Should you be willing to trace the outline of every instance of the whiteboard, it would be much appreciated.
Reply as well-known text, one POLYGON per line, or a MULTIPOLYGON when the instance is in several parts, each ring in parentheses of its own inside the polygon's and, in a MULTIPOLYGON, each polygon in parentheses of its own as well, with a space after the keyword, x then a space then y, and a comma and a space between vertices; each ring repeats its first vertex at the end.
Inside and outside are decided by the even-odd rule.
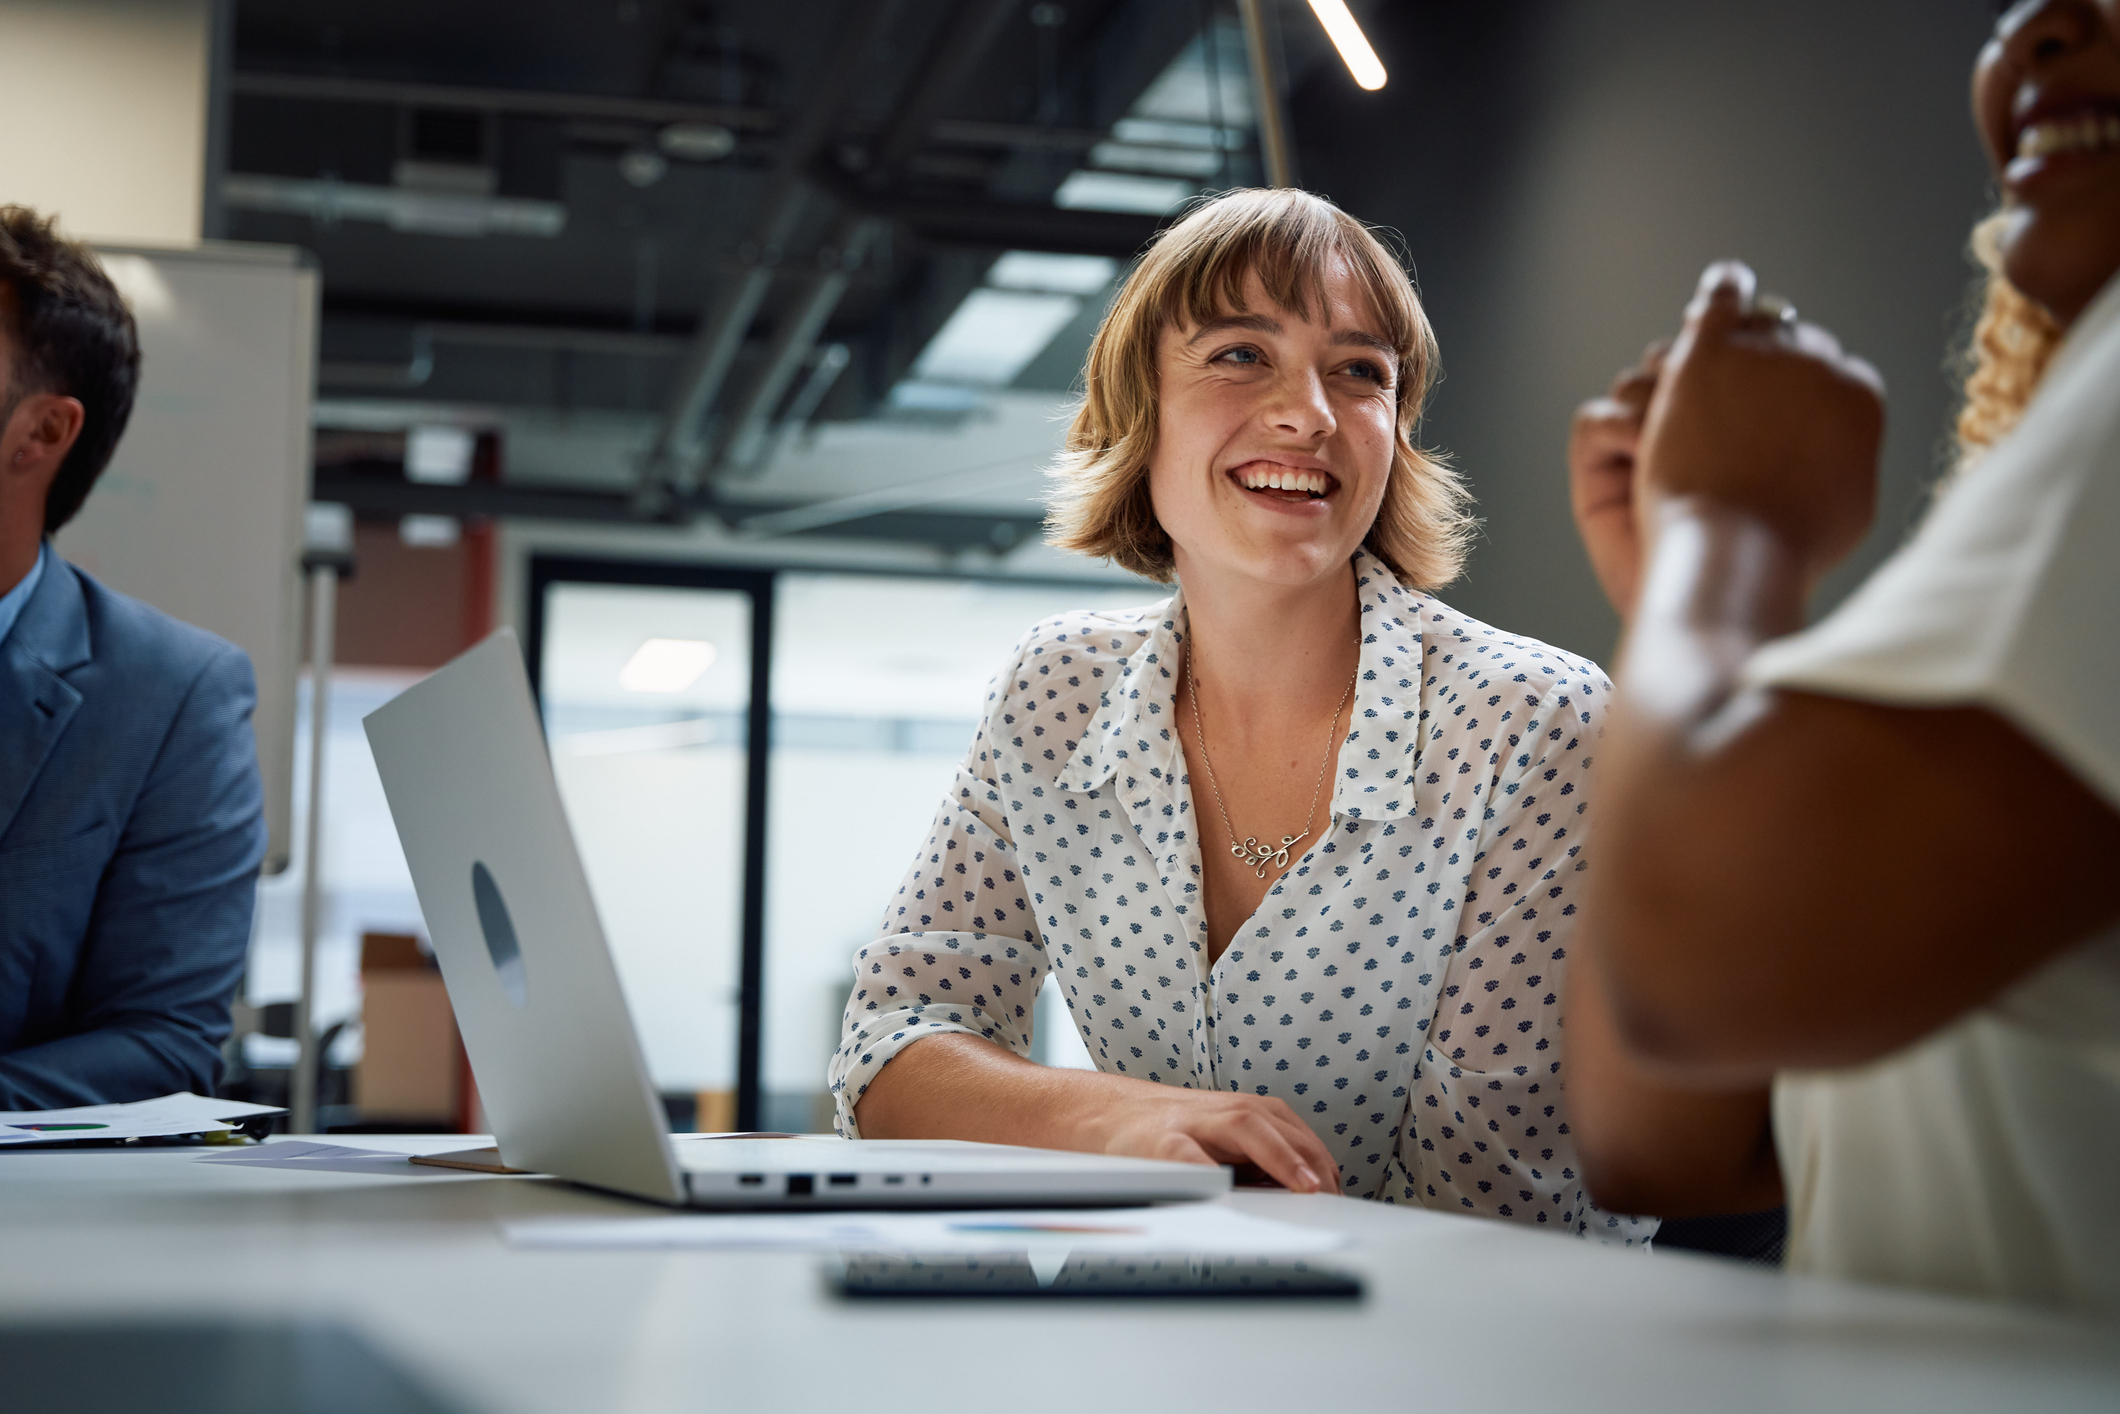
POLYGON ((57 552, 106 584, 231 641, 250 654, 259 692, 255 723, 269 834, 265 871, 279 872, 288 860, 297 679, 302 642, 300 556, 311 473, 311 427, 320 280, 310 255, 293 247, 210 243, 184 251, 100 245, 97 252, 134 311, 142 350, 141 382, 129 428, 82 510, 54 539, 57 552))

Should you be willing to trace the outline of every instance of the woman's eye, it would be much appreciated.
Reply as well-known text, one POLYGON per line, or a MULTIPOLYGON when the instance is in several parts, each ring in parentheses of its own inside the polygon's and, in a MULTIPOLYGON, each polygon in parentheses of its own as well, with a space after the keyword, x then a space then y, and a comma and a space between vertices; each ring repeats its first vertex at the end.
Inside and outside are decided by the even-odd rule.
POLYGON ((1363 360, 1359 360, 1348 365, 1346 371, 1354 376, 1381 384, 1386 381, 1382 367, 1374 362, 1363 360))
POLYGON ((1217 360, 1249 365, 1259 363, 1261 359, 1257 350, 1247 346, 1239 346, 1224 351, 1217 355, 1217 360))

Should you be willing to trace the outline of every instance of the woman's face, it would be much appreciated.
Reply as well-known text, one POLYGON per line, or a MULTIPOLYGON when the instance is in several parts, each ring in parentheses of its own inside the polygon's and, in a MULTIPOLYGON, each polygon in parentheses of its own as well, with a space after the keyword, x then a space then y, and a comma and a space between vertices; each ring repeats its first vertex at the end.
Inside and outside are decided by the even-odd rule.
POLYGON ((2066 325, 2072 322, 2120 266, 2120 0, 2022 0, 2003 15, 1977 61, 1973 86, 1974 113, 1987 153, 2004 187, 2008 211, 2001 242, 2005 272, 2011 283, 2066 325))
POLYGON ((1397 358, 1366 295, 1349 271, 1337 265, 1323 282, 1324 303, 1312 319, 1272 303, 1255 275, 1245 281, 1248 312, 1162 330, 1157 355, 1159 410, 1156 446, 1150 461, 1150 490, 1157 519, 1174 544, 1178 575, 1234 576, 1286 587, 1309 584, 1342 568, 1365 537, 1376 517, 1395 452, 1397 358))

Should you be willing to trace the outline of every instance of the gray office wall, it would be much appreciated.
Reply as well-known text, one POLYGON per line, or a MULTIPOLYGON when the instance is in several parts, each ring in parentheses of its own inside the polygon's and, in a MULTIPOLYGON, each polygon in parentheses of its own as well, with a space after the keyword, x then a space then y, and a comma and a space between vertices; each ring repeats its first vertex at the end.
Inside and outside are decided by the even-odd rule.
POLYGON ((1452 452, 1478 497, 1487 532, 1449 600, 1491 623, 1606 660, 1618 630, 1571 531, 1563 454, 1570 413, 1654 337, 1672 329, 1704 263, 1735 255, 1881 369, 1892 397, 1879 524, 1854 561, 1829 581, 1813 611, 1833 603, 1901 540, 1924 502, 1953 397, 1943 366, 1974 273, 1962 253, 1968 229, 1991 197, 1967 111, 1968 74, 1994 13, 1983 0, 1779 0, 1774 5, 1695 0, 1428 0, 1377 5, 1366 21, 1394 72, 1382 94, 1361 95, 1334 64, 1312 68, 1294 94, 1304 184, 1403 234, 1441 341, 1446 378, 1432 405, 1429 438, 1452 452))

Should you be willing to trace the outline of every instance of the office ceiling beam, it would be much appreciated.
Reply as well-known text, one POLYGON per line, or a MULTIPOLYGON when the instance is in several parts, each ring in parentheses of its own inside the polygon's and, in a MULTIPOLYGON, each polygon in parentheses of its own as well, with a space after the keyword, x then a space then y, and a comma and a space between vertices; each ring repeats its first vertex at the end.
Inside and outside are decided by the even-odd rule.
POLYGON ((246 71, 232 74, 230 86, 235 95, 407 107, 452 107, 499 114, 636 122, 663 125, 684 122, 713 124, 741 131, 767 133, 782 127, 782 115, 762 108, 607 95, 496 88, 246 71))
POLYGON ((936 44, 916 71, 913 89, 900 107, 877 152, 871 183, 880 186, 894 182, 930 131, 941 108, 961 90, 1019 8, 1020 0, 963 0, 939 31, 936 44))
MULTIPOLYGON (((421 515, 683 528, 708 507, 703 495, 666 503, 658 514, 646 514, 631 491, 527 486, 485 482, 444 485, 403 481, 395 464, 382 462, 315 468, 312 500, 347 505, 357 516, 373 520, 421 515)), ((830 538, 924 544, 948 551, 983 549, 999 552, 1036 539, 1044 529, 1041 515, 934 508, 895 498, 859 512, 798 502, 723 503, 715 508, 718 518, 740 534, 755 520, 759 539, 830 538)))

